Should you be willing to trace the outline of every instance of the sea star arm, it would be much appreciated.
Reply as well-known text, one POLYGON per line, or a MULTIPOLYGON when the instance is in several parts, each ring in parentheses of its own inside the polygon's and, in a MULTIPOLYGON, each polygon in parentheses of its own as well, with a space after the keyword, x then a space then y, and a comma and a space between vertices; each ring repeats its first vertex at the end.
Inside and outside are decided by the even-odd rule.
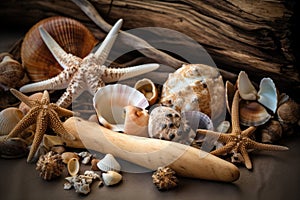
POLYGON ((231 152, 234 147, 235 147, 236 143, 232 141, 233 142, 230 142, 226 144, 222 147, 211 152, 210 153, 214 155, 219 155, 217 156, 227 154, 231 152))
POLYGON ((246 148, 249 149, 261 150, 276 151, 280 151, 287 150, 290 148, 283 146, 279 145, 267 144, 257 142, 248 138, 247 139, 247 144, 246 148))
POLYGON ((243 143, 239 149, 240 152, 244 160, 244 163, 247 169, 252 169, 252 163, 248 153, 245 145, 243 143))
POLYGON ((60 107, 57 105, 53 103, 51 103, 51 106, 55 111, 58 115, 59 116, 70 117, 75 115, 76 114, 72 111, 65 108, 60 107))
POLYGON ((32 100, 27 96, 17 90, 13 88, 10 89, 10 90, 13 95, 21 101, 31 108, 36 104, 36 101, 32 100))
POLYGON ((43 136, 47 128, 48 123, 47 110, 45 109, 40 109, 40 111, 37 117, 36 128, 36 130, 32 144, 30 148, 30 150, 29 154, 27 158, 27 162, 30 162, 34 156, 40 145, 43 138, 43 136))
POLYGON ((33 124, 34 124, 37 118, 39 112, 39 108, 38 107, 34 107, 22 118, 14 128, 7 136, 7 138, 11 138, 19 136, 20 133, 33 124))
POLYGON ((63 126, 62 122, 60 120, 58 115, 54 110, 50 109, 48 112, 49 116, 49 125, 52 130, 56 133, 60 135, 62 137, 67 140, 75 140, 75 137, 66 130, 63 126))

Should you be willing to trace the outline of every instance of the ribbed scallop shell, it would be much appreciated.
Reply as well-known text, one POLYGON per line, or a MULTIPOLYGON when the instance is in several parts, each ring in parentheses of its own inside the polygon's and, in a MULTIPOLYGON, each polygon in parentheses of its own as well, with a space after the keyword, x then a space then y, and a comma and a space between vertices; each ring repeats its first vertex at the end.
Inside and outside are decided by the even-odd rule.
POLYGON ((23 117, 24 116, 22 112, 22 111, 17 108, 13 107, 8 107, 0 112, 0 135, 7 135, 16 125, 23 117))
POLYGON ((112 85, 108 85, 99 89, 95 94, 93 100, 93 104, 97 114, 99 122, 106 127, 115 131, 124 131, 124 121, 125 123, 124 108, 125 106, 132 105, 144 109, 149 105, 148 101, 142 93, 132 87, 126 85, 118 84, 114 84, 112 85))
POLYGON ((30 29, 26 34, 23 41, 21 49, 21 53, 22 63, 26 70, 28 74, 30 79, 34 82, 43 80, 48 79, 58 74, 62 69, 50 52, 47 47, 44 43, 40 35, 38 28, 40 26, 42 26, 66 52, 67 52, 80 57, 84 57, 89 54, 97 42, 93 35, 84 25, 77 21, 73 19, 68 18, 59 16, 55 16, 41 20, 30 29))
POLYGON ((112 154, 106 154, 105 157, 98 161, 100 162, 97 163, 97 167, 101 170, 106 172, 110 171, 114 171, 119 172, 121 169, 121 167, 117 160, 116 160, 112 154))

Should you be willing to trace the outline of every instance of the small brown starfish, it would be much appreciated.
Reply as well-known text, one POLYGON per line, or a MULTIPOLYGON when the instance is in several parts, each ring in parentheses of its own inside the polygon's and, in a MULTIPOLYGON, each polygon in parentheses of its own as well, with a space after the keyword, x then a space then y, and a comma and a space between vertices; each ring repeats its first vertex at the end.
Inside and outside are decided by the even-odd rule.
POLYGON ((73 116, 74 113, 71 111, 60 107, 54 103, 50 103, 49 93, 45 90, 41 99, 39 100, 32 100, 27 96, 20 92, 14 89, 11 89, 12 94, 18 98, 19 100, 23 102, 30 107, 29 111, 7 136, 7 138, 12 138, 17 137, 21 134, 23 130, 36 123, 36 128, 34 138, 30 150, 27 160, 27 162, 30 162, 38 149, 41 142, 42 142, 43 136, 48 126, 55 132, 63 137, 68 140, 73 140, 76 138, 65 130, 59 117, 64 116, 68 117, 73 116))
POLYGON ((232 124, 232 129, 231 133, 221 133, 213 131, 202 129, 197 129, 197 134, 201 134, 213 136, 219 139, 216 140, 224 144, 224 146, 209 153, 216 155, 222 155, 230 153, 233 153, 233 155, 241 155, 243 159, 242 159, 247 169, 252 169, 252 164, 250 158, 248 154, 248 150, 252 149, 257 150, 288 150, 288 148, 283 146, 267 144, 260 143, 255 141, 250 138, 252 134, 256 129, 257 127, 251 126, 246 129, 242 131, 240 127, 239 120, 239 103, 240 97, 237 89, 234 96, 232 106, 231 116, 232 124))

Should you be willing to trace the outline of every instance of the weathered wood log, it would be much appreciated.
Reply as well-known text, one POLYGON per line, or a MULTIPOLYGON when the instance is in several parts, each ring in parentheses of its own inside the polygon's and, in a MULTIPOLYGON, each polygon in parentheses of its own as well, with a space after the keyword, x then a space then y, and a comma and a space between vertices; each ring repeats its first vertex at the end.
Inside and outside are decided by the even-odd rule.
MULTIPOLYGON (((178 31, 189 36, 204 46, 213 59, 224 72, 230 72, 237 73, 241 70, 245 70, 252 80, 258 81, 263 77, 267 76, 271 77, 279 88, 284 92, 296 93, 294 89, 299 90, 300 86, 299 72, 297 71, 295 57, 292 47, 291 34, 291 18, 294 16, 293 9, 288 3, 293 2, 288 0, 282 1, 275 0, 269 1, 263 1, 230 0, 222 1, 190 0, 164 1, 148 1, 128 0, 124 1, 118 0, 94 0, 89 2, 91 2, 103 18, 112 25, 119 17, 124 19, 123 30, 141 27, 163 27, 178 31)), ((62 15, 74 18, 82 22, 89 27, 98 38, 102 38, 104 33, 108 31, 109 26, 97 27, 82 11, 76 4, 69 0, 65 0, 43 1, 39 0, 15 1, 9 0, 0 2, 0 20, 4 20, 8 23, 19 25, 25 25, 29 27, 41 19, 47 17, 55 15, 62 15)), ((175 42, 172 36, 166 36, 163 41, 171 44, 175 42)))

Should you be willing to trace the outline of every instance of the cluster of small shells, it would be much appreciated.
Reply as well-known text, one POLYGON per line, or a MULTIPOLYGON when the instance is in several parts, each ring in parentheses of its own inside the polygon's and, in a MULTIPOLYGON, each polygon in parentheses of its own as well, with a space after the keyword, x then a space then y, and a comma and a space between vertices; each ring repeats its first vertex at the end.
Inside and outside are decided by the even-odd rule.
POLYGON ((179 181, 177 179, 175 171, 169 167, 159 167, 156 172, 153 173, 152 177, 154 185, 159 189, 157 190, 169 190, 174 188, 177 187, 179 181))

